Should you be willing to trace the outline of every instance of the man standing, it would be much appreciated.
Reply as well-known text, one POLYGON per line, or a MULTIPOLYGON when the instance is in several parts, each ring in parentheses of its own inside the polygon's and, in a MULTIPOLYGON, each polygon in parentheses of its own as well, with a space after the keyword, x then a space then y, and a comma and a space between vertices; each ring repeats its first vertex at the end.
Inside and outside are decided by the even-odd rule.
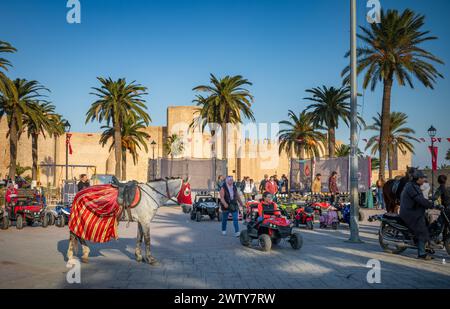
POLYGON ((78 191, 80 191, 86 188, 90 187, 89 179, 88 178, 86 174, 81 174, 80 176, 80 180, 77 185, 78 189, 78 191))
POLYGON ((331 195, 331 203, 334 203, 336 199, 336 195, 340 192, 339 191, 337 184, 337 172, 335 171, 333 171, 329 179, 329 184, 328 182, 329 187, 329 191, 331 195))
POLYGON ((322 192, 321 189, 321 174, 319 173, 317 173, 312 185, 312 193, 315 194, 320 194, 322 192))
POLYGON ((417 240, 418 254, 419 259, 429 260, 434 259, 426 253, 425 245, 429 240, 429 234, 426 222, 426 217, 425 210, 428 209, 433 208, 433 204, 425 198, 421 191, 420 187, 425 181, 426 176, 424 175, 422 171, 416 170, 412 176, 412 180, 406 184, 401 194, 400 205, 400 217, 413 232, 417 240))
POLYGON ((265 173, 264 178, 260 183, 259 190, 262 195, 265 191, 266 184, 269 180, 269 176, 266 174, 265 173))
POLYGON ((222 234, 226 235, 227 230, 227 226, 228 216, 230 212, 232 215, 234 228, 236 237, 239 237, 240 233, 239 230, 238 215, 239 207, 238 202, 242 208, 244 205, 239 196, 236 185, 234 183, 232 176, 227 176, 223 185, 220 191, 220 198, 222 209, 222 234))

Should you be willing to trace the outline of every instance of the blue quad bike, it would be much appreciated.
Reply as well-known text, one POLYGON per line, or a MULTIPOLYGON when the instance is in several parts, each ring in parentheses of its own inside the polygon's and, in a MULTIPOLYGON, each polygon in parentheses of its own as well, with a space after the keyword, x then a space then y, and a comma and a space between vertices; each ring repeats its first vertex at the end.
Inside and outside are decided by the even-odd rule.
POLYGON ((50 217, 51 215, 51 217, 49 222, 52 226, 53 224, 59 227, 64 227, 68 222, 70 217, 71 207, 72 206, 59 204, 51 211, 50 217))

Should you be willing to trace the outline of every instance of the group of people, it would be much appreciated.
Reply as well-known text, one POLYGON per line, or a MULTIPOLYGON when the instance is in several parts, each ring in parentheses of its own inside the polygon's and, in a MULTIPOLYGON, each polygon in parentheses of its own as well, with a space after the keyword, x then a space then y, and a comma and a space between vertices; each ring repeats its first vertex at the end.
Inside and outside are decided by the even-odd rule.
MULTIPOLYGON (((227 235, 227 225, 229 214, 233 215, 232 216, 235 234, 234 235, 239 238, 240 233, 238 219, 239 211, 239 207, 245 208, 245 206, 238 192, 238 188, 232 176, 227 176, 221 186, 219 192, 222 215, 222 234, 227 235)), ((263 194, 260 202, 258 206, 259 222, 265 218, 264 211, 268 212, 269 208, 271 213, 276 212, 278 209, 274 199, 274 195, 266 190, 263 194)), ((265 185, 270 187, 269 182, 265 185)), ((244 181, 250 182, 250 179, 248 179, 244 181)), ((244 198, 245 196, 245 185, 244 187, 244 198)))
MULTIPOLYGON (((279 180, 276 175, 270 176, 270 177, 266 174, 257 187, 254 179, 250 178, 249 176, 245 176, 242 181, 238 180, 237 181, 233 181, 239 191, 243 194, 245 201, 255 200, 257 194, 262 194, 265 192, 269 192, 276 200, 276 194, 281 193, 288 193, 289 183, 288 179, 284 173, 279 180)), ((220 175, 219 176, 216 184, 216 188, 219 192, 226 180, 224 176, 220 175)))

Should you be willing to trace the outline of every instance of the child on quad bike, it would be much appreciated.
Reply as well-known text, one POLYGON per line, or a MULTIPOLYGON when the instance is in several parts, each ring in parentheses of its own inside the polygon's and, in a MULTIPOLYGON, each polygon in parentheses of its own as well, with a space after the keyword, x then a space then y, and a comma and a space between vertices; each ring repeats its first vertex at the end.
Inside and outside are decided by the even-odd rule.
POLYGON ((263 200, 258 204, 258 222, 262 222, 264 219, 269 218, 272 216, 281 216, 281 213, 278 208, 277 203, 273 202, 273 198, 272 194, 268 192, 264 192, 263 196, 263 200))

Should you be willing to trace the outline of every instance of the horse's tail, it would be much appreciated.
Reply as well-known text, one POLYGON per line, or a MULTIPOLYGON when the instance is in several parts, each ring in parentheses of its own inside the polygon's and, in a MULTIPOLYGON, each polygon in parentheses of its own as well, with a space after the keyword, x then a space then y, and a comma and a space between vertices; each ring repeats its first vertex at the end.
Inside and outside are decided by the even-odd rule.
POLYGON ((383 197, 386 207, 386 211, 389 212, 394 212, 396 208, 396 196, 394 192, 393 191, 393 187, 395 180, 391 179, 386 182, 383 187, 383 197))

